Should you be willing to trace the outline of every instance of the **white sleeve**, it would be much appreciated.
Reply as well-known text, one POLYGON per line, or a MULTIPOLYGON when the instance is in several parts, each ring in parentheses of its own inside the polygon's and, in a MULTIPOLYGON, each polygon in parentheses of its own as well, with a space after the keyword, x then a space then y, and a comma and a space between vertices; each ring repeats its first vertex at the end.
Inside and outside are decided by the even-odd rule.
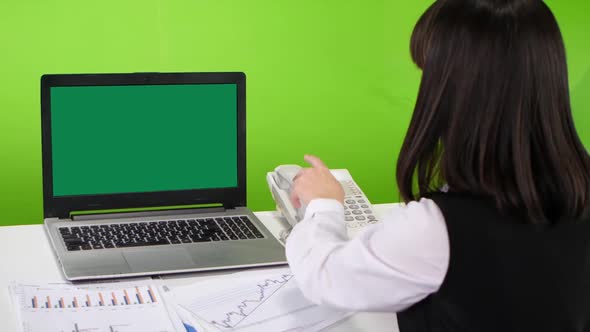
POLYGON ((352 240, 348 240, 344 220, 343 206, 335 200, 317 199, 309 202, 304 220, 295 226, 286 242, 286 256, 291 269, 300 288, 306 297, 313 302, 351 311, 375 311, 398 312, 418 302, 430 294, 438 290, 444 279, 448 268, 450 251, 447 230, 443 215, 434 201, 426 199, 398 206, 386 215, 381 216, 379 223, 367 227, 352 240))

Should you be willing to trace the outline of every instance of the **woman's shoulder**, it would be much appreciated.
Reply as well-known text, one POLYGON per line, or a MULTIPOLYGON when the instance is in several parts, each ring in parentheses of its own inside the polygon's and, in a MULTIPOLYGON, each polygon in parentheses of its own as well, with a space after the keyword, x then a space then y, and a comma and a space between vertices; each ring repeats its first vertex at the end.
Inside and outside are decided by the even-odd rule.
POLYGON ((385 215, 384 222, 386 228, 391 227, 394 232, 406 232, 408 236, 416 234, 432 234, 438 237, 438 234, 446 234, 446 228, 444 215, 434 199, 424 197, 417 200, 398 204, 390 211, 385 215))

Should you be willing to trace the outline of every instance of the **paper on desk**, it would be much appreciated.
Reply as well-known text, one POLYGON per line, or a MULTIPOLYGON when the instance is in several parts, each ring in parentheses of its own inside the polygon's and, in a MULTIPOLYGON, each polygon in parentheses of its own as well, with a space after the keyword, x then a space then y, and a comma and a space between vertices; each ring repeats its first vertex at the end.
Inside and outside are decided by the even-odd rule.
POLYGON ((351 314, 315 305, 304 298, 294 281, 290 269, 280 269, 262 274, 251 272, 239 273, 226 277, 197 282, 192 285, 175 288, 168 292, 167 296, 176 303, 177 311, 182 319, 198 326, 197 331, 248 332, 253 331, 300 332, 312 332, 319 331, 347 317, 351 314))
POLYGON ((144 332, 148 331, 159 332, 185 332, 182 322, 175 312, 170 312, 164 302, 158 289, 151 279, 121 282, 82 284, 75 285, 64 283, 14 284, 10 288, 13 302, 17 308, 19 324, 24 332, 67 331, 78 332, 86 331, 99 332, 144 332))

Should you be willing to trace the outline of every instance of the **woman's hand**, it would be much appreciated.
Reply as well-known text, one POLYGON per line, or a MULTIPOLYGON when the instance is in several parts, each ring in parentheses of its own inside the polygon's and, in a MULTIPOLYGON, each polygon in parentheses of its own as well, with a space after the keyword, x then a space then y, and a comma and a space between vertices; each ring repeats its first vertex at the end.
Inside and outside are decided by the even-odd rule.
POLYGON ((291 194, 291 200, 295 208, 299 208, 303 205, 306 206, 311 200, 319 198, 334 199, 342 203, 344 199, 344 191, 338 180, 332 174, 324 163, 317 157, 310 155, 305 155, 304 160, 312 166, 311 168, 304 168, 295 177, 291 194))

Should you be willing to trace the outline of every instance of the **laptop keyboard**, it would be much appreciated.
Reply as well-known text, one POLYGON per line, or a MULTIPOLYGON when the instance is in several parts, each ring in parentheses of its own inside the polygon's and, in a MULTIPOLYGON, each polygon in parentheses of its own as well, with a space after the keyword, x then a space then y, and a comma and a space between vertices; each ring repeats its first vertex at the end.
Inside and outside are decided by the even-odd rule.
POLYGON ((247 216, 235 216, 231 217, 191 219, 156 221, 80 226, 66 227, 59 228, 62 239, 68 251, 91 250, 147 246, 181 244, 220 241, 231 241, 259 239, 264 237, 247 216))

